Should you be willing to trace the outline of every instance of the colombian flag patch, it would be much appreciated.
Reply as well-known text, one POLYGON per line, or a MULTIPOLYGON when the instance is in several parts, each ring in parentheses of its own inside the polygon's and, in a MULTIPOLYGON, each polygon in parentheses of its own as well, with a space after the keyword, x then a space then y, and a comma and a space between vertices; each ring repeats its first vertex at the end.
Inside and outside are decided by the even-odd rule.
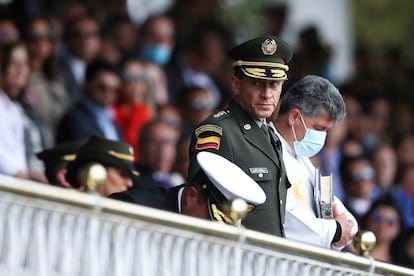
POLYGON ((218 150, 220 146, 220 137, 214 136, 208 136, 210 137, 205 137, 203 138, 199 137, 197 138, 197 142, 195 146, 195 148, 199 150, 208 149, 214 149, 218 150))

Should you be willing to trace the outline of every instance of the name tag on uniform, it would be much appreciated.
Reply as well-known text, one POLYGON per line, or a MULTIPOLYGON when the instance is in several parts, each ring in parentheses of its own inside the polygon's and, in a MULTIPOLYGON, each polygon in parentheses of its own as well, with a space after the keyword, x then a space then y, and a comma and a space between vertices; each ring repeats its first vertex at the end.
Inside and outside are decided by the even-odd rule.
POLYGON ((250 173, 253 174, 257 174, 262 173, 260 174, 268 173, 268 169, 264 167, 258 167, 254 168, 249 168, 250 173))

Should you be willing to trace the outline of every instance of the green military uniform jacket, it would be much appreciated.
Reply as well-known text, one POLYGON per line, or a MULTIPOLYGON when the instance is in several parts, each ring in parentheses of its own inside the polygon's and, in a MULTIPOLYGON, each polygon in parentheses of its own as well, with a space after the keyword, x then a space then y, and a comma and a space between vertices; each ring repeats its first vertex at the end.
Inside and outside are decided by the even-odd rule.
MULTIPOLYGON (((196 158, 197 153, 204 150, 219 154, 236 164, 259 184, 266 194, 266 199, 265 203, 258 206, 250 213, 247 216, 243 223, 247 228, 279 236, 284 236, 283 225, 286 201, 286 196, 287 188, 291 186, 287 179, 286 172, 283 162, 281 146, 277 147, 272 147, 270 141, 251 116, 241 108, 239 104, 232 102, 227 109, 215 112, 211 115, 193 131, 191 143, 189 151, 190 156, 189 177, 190 179, 199 169, 196 158)), ((280 143, 276 135, 273 135, 278 142, 280 143)))

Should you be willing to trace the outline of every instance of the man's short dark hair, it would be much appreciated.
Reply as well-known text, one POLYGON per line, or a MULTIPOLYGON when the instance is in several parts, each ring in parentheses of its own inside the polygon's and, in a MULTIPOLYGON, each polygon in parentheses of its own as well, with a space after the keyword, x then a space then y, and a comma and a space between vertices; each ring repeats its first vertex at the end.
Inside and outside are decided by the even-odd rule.
POLYGON ((116 75, 122 80, 122 76, 120 68, 116 65, 114 64, 101 59, 95 59, 88 65, 86 71, 85 76, 85 80, 88 81, 92 80, 95 76, 102 72, 110 72, 116 75))

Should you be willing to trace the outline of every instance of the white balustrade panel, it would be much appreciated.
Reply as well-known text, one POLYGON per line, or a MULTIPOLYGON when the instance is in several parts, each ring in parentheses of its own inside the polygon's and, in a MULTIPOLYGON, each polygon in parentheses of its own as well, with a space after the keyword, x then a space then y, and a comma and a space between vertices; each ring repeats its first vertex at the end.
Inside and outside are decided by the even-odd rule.
POLYGON ((338 263, 329 263, 299 255, 245 243, 242 238, 238 241, 226 239, 202 233, 106 213, 97 209, 93 210, 36 198, 0 191, 0 275, 26 276, 44 276, 55 275, 70 276, 74 275, 97 276, 130 276, 134 275, 157 276, 189 275, 194 276, 232 275, 236 276, 295 275, 370 275, 369 273, 338 263))

